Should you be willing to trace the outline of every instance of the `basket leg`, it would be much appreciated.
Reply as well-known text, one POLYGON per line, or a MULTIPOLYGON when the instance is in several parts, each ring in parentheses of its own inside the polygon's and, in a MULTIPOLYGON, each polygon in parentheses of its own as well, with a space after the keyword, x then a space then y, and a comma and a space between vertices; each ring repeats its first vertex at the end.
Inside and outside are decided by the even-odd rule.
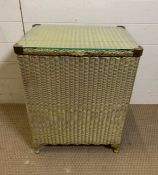
POLYGON ((111 146, 113 150, 114 153, 118 153, 120 148, 120 144, 111 144, 111 146))
POLYGON ((40 153, 40 149, 38 148, 34 148, 34 153, 39 154, 40 153))
POLYGON ((33 146, 33 149, 34 153, 39 154, 40 152, 40 145, 35 145, 37 146, 33 146))

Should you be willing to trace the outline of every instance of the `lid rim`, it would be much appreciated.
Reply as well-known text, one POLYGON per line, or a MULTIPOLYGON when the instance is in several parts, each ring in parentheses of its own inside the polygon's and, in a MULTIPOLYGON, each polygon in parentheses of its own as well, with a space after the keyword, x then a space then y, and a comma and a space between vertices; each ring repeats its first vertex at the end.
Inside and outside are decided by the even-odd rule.
POLYGON ((129 49, 108 49, 110 50, 104 49, 68 49, 44 49, 33 47, 24 48, 21 46, 17 44, 15 44, 14 47, 14 52, 18 55, 34 55, 53 56, 88 56, 90 57, 95 56, 116 57, 138 57, 142 55, 143 50, 141 46, 137 47, 139 48, 129 49))

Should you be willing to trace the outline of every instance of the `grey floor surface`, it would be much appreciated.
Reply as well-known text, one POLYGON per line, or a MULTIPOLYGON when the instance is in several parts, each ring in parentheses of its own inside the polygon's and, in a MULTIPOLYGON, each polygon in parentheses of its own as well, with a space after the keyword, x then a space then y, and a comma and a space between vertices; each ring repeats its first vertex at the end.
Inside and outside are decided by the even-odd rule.
POLYGON ((83 174, 100 175, 104 174, 109 175, 158 175, 158 105, 130 105, 128 114, 124 130, 120 153, 116 154, 111 151, 111 149, 100 146, 65 146, 63 147, 59 146, 45 147, 38 155, 33 152, 31 148, 30 132, 28 124, 25 105, 15 105, 11 104, 5 105, 0 104, 0 174, 5 175, 51 175, 58 174, 56 175, 69 174, 78 175, 83 174))

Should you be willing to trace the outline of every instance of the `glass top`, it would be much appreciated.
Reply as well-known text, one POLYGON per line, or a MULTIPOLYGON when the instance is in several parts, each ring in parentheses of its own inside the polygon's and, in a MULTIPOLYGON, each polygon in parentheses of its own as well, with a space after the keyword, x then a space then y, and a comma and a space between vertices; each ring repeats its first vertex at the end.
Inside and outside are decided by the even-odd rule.
POLYGON ((138 47, 138 44, 136 42, 127 31, 127 30, 121 27, 116 27, 94 26, 68 26, 70 25, 65 26, 61 25, 37 25, 30 30, 18 44, 24 48, 31 48, 50 49, 61 50, 59 49, 74 50, 126 50, 130 50, 138 47))

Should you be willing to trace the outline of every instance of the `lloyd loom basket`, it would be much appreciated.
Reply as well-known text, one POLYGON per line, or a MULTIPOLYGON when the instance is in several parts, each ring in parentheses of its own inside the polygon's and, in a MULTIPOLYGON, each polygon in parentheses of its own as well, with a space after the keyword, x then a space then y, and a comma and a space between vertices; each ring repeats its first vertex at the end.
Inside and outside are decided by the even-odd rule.
POLYGON ((19 43, 15 44, 14 49, 17 55, 21 70, 26 98, 26 103, 29 121, 32 133, 32 142, 36 153, 39 152, 40 146, 49 144, 56 145, 70 145, 68 144, 79 145, 83 144, 86 145, 111 145, 115 152, 117 152, 121 141, 121 137, 127 111, 136 74, 139 58, 142 54, 143 49, 136 43, 123 26, 112 27, 94 26, 63 26, 41 25, 34 25, 33 27, 19 43))

